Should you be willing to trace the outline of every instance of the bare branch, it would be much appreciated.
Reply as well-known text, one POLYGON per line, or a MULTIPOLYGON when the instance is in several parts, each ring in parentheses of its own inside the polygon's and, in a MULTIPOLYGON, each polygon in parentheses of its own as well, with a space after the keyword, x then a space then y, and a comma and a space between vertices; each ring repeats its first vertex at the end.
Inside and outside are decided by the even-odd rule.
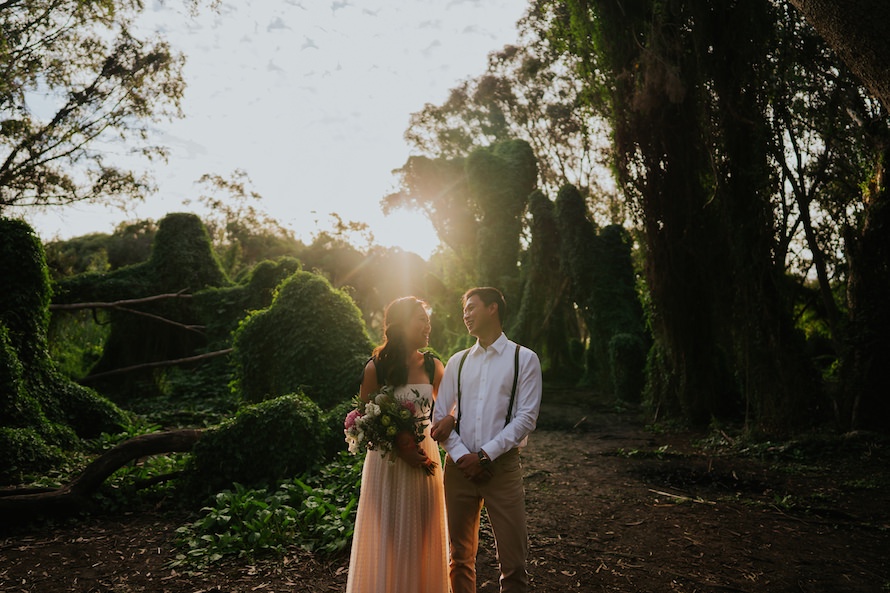
POLYGON ((228 354, 234 350, 231 348, 221 350, 185 358, 176 359, 138 364, 88 376, 79 380, 80 383, 87 383, 97 379, 139 370, 154 368, 159 368, 200 361, 228 354))
POLYGON ((192 294, 183 294, 186 288, 176 293, 163 294, 133 299, 128 299, 109 302, 89 302, 75 303, 53 304, 49 305, 50 310, 76 310, 87 309, 116 308, 174 298, 192 298, 192 294))

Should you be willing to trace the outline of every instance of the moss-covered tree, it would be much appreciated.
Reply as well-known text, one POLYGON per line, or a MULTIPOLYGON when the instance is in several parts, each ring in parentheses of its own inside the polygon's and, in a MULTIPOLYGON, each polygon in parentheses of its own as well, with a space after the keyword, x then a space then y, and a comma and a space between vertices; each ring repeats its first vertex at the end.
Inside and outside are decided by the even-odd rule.
POLYGON ((595 296, 597 277, 596 262, 601 255, 595 225, 589 218, 584 198, 574 186, 567 185, 560 189, 555 202, 555 218, 560 238, 560 266, 570 283, 570 294, 585 324, 589 340, 585 358, 585 373, 581 380, 581 385, 606 388, 609 367, 604 363, 609 355, 607 350, 608 334, 595 305, 595 296))
POLYGON ((102 432, 118 431, 130 423, 123 412, 91 390, 72 382, 61 374, 48 356, 47 335, 51 289, 42 245, 30 227, 21 221, 0 219, 0 274, 7 282, 5 289, 0 292, 0 481, 14 480, 24 472, 43 469, 56 459, 60 448, 77 447, 78 439, 98 436, 102 432))
MULTIPOLYGON (((185 212, 166 215, 160 222, 148 261, 104 274, 84 274, 60 281, 56 302, 113 301, 182 292, 192 294, 206 288, 230 285, 214 254, 205 228, 197 216, 185 212)), ((206 346, 207 338, 203 332, 185 326, 200 326, 205 323, 189 299, 171 299, 143 305, 137 310, 113 309, 109 314, 111 330, 101 358, 91 370, 92 376, 146 363, 188 357, 206 346), (170 324, 159 318, 176 322, 170 324)), ((151 369, 99 378, 91 384, 119 401, 158 393, 157 379, 151 369)))
POLYGON ((236 367, 235 389, 246 402, 256 402, 301 391, 323 408, 328 408, 355 395, 361 370, 372 349, 360 312, 350 297, 343 291, 336 289, 322 276, 300 270, 281 284, 270 307, 253 313, 242 322, 235 335, 233 357, 236 367))
POLYGON ((565 186, 560 191, 555 204, 556 219, 560 238, 560 256, 561 266, 570 282, 572 297, 582 316, 589 334, 585 374, 581 383, 612 393, 621 399, 635 401, 639 399, 644 377, 645 355, 648 346, 645 334, 642 311, 636 289, 635 274, 631 254, 630 236, 621 225, 609 225, 599 230, 591 219, 584 199, 575 186, 565 186))
POLYGON ((620 5, 609 1, 548 3, 555 25, 553 40, 582 58, 579 63, 589 99, 608 113, 612 123, 616 171, 623 191, 633 200, 642 224, 648 286, 653 306, 651 318, 656 341, 650 370, 650 391, 659 410, 678 412, 694 423, 703 424, 716 417, 747 415, 751 427, 780 430, 796 425, 805 415, 800 413, 814 392, 813 375, 803 359, 801 339, 795 334, 789 301, 783 290, 783 269, 775 260, 774 213, 770 203, 772 174, 768 156, 773 141, 768 123, 768 101, 775 93, 775 26, 777 5, 765 2, 638 2, 620 5))
POLYGON ((556 222, 553 202, 539 190, 535 190, 529 198, 528 210, 531 216, 529 225, 530 245, 525 253, 521 268, 522 291, 521 308, 512 320, 511 336, 517 341, 535 350, 541 358, 545 376, 556 381, 575 382, 579 377, 579 369, 584 365, 572 359, 570 343, 580 340, 580 332, 570 292, 570 283, 565 271, 560 265, 560 234, 556 222))
POLYGON ((466 168, 470 191, 479 212, 479 233, 477 238, 478 280, 480 285, 496 286, 515 301, 519 300, 518 264, 520 248, 520 240, 528 198, 537 185, 537 161, 530 145, 523 140, 507 140, 495 144, 490 147, 476 149, 467 157, 466 168))

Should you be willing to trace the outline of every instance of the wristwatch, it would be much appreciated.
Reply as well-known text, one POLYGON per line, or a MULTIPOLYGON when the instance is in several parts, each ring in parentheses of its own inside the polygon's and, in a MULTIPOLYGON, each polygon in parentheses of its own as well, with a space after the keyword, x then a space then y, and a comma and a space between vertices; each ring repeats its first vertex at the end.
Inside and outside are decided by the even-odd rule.
POLYGON ((486 467, 490 462, 491 464, 491 460, 484 451, 480 450, 477 454, 479 459, 480 464, 482 467, 486 467))

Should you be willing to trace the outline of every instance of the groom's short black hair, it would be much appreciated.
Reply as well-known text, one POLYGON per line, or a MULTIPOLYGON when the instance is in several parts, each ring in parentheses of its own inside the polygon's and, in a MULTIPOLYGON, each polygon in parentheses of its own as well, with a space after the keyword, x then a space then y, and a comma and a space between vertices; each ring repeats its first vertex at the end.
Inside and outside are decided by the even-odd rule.
POLYGON ((498 315, 500 324, 503 328, 507 313, 505 299, 501 291, 493 287, 476 287, 468 290, 462 297, 462 306, 465 306, 467 301, 473 296, 478 296, 487 307, 494 302, 498 305, 498 315))

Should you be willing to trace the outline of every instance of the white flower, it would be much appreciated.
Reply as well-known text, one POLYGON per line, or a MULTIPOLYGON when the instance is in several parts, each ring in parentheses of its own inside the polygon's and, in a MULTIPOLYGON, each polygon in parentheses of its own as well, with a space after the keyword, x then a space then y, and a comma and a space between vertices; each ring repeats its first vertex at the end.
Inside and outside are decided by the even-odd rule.
POLYGON ((380 406, 374 403, 368 403, 365 407, 365 417, 375 417, 381 414, 381 410, 380 406))

